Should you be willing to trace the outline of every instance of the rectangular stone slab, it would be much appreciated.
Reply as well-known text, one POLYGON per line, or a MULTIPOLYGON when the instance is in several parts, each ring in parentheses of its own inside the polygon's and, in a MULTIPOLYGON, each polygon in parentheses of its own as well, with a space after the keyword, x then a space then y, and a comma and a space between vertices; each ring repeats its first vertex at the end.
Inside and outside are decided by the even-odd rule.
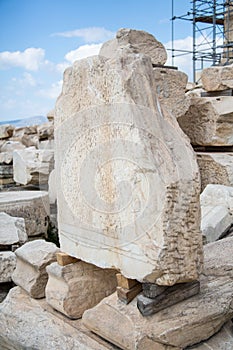
MULTIPOLYGON (((149 298, 143 295, 139 295, 137 298, 137 306, 139 310, 143 316, 148 316, 152 315, 161 310, 168 308, 173 305, 179 302, 189 298, 199 293, 200 291, 200 284, 197 280, 195 282, 180 284, 171 287, 167 287, 161 294, 161 290, 157 292, 160 293, 152 298, 149 298)), ((155 293, 151 292, 152 296, 156 294, 156 287, 154 292, 155 293)))

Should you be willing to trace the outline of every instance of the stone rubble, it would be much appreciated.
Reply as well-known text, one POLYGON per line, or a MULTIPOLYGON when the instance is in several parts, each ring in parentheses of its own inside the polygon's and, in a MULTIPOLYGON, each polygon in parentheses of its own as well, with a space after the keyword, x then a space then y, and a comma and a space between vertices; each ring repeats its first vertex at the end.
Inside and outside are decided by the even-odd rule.
POLYGON ((16 265, 16 257, 14 252, 10 251, 0 251, 0 283, 12 282, 12 275, 15 269, 16 265))
POLYGON ((233 87, 233 64, 229 64, 231 65, 221 66, 216 66, 203 69, 201 76, 201 79, 203 87, 206 91, 221 91, 229 88, 232 89, 233 87))
POLYGON ((20 244, 22 244, 26 242, 28 238, 26 231, 25 225, 25 221, 23 218, 17 217, 13 217, 3 212, 0 212, 0 246, 4 246, 5 245, 7 246, 19 243, 20 244))

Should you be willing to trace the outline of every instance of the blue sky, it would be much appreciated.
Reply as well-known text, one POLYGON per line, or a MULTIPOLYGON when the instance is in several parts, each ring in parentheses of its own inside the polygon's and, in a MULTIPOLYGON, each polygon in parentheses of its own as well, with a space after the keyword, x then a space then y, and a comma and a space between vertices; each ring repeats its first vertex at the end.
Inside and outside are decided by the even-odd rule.
MULTIPOLYGON (((168 47, 171 39, 171 8, 172 0, 116 0, 87 0, 83 1, 77 0, 0 0, 0 120, 20 119, 37 115, 45 115, 54 107, 56 99, 60 92, 62 83, 62 74, 65 68, 72 64, 74 60, 90 55, 98 53, 101 43, 112 38, 117 30, 122 27, 140 29, 150 32, 159 40, 168 47)), ((183 21, 175 21, 175 37, 179 46, 185 48, 191 45, 192 28, 190 23, 183 21)), ((174 0, 175 15, 185 14, 191 7, 189 0, 174 0)), ((179 69, 189 72, 191 65, 190 59, 184 58, 175 62, 179 69)))

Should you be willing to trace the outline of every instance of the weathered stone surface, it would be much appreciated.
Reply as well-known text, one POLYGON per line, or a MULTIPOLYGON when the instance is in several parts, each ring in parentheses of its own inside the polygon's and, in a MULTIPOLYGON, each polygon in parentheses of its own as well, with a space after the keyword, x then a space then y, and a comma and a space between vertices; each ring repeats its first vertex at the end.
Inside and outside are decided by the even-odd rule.
POLYGON ((50 110, 47 114, 47 119, 51 122, 55 121, 54 120, 54 116, 55 110, 54 109, 50 110))
POLYGON ((205 236, 206 243, 212 242, 216 240, 222 236, 233 223, 233 187, 230 187, 222 185, 215 185, 209 184, 202 193, 200 198, 201 204, 201 212, 202 214, 201 227, 204 238, 205 236))
POLYGON ((6 141, 1 147, 1 152, 9 152, 13 153, 14 150, 20 150, 25 148, 26 146, 21 143, 23 142, 17 141, 6 141))
POLYGON ((130 54, 122 50, 117 57, 109 60, 99 55, 75 62, 73 66, 65 71, 64 78, 63 91, 56 103, 56 160, 57 182, 59 235, 62 251, 100 267, 119 269, 124 277, 166 285, 172 285, 178 282, 186 282, 197 279, 202 258, 202 246, 199 228, 200 221, 199 210, 199 173, 194 154, 187 139, 179 127, 175 118, 160 109, 156 101, 156 88, 153 69, 149 58, 140 54, 130 54))
POLYGON ((143 317, 137 309, 135 299, 128 305, 119 302, 115 293, 105 299, 94 308, 86 311, 83 316, 84 325, 94 332, 125 350, 165 349, 169 346, 176 348, 181 349, 209 338, 219 330, 225 322, 231 319, 233 315, 232 300, 233 276, 233 238, 228 238, 204 246, 204 270, 200 280, 201 284, 201 293, 195 296, 149 317, 143 317))
POLYGON ((203 88, 207 91, 219 91, 224 90, 229 88, 233 88, 233 64, 225 66, 216 66, 207 68, 202 71, 201 77, 203 88))
POLYGON ((54 127, 53 123, 48 122, 50 123, 45 123, 41 125, 38 126, 37 129, 39 140, 53 139, 54 137, 54 127))
POLYGON ((40 239, 25 243, 22 247, 18 248, 15 252, 17 259, 17 263, 16 268, 13 274, 12 279, 14 283, 21 287, 28 292, 31 297, 36 298, 43 298, 45 295, 45 290, 46 284, 48 280, 48 275, 46 271, 46 266, 57 260, 56 259, 56 253, 58 249, 55 244, 40 239))
POLYGON ((116 39, 111 40, 104 43, 100 50, 99 55, 108 58, 113 58, 116 54, 118 49, 127 48, 130 52, 137 53, 141 53, 146 55, 150 57, 153 64, 159 64, 164 65, 167 59, 167 55, 166 50, 162 43, 156 40, 154 36, 144 31, 123 28, 118 31, 116 35, 116 39))
POLYGON ((11 152, 1 152, 0 155, 0 164, 9 164, 13 162, 13 153, 11 152))
POLYGON ((57 199, 57 187, 56 178, 55 169, 53 169, 50 174, 49 177, 48 184, 48 188, 49 198, 50 204, 55 204, 57 199))
POLYGON ((14 253, 10 251, 0 251, 0 283, 10 282, 14 270, 16 266, 16 257, 14 253))
POLYGON ((0 165, 0 178, 13 178, 13 169, 12 165, 0 165))
POLYGON ((195 346, 186 348, 186 350, 214 350, 232 350, 233 348, 233 326, 232 321, 228 321, 218 333, 214 335, 209 339, 195 346))
POLYGON ((6 299, 0 305, 0 313, 1 317, 0 328, 0 348, 3 350, 23 350, 27 349, 40 350, 69 350, 73 349, 82 350, 115 350, 115 346, 109 344, 98 338, 83 328, 80 320, 74 321, 70 321, 59 313, 55 313, 49 308, 44 299, 38 300, 33 299, 19 287, 11 289, 6 299))
POLYGON ((19 244, 26 242, 28 237, 27 236, 24 219, 19 217, 13 217, 3 212, 0 212, 0 245, 11 245, 17 243, 21 243, 19 244))
POLYGON ((26 231, 28 236, 44 235, 47 233, 48 221, 49 212, 50 212, 49 206, 49 202, 48 193, 44 191, 14 191, 10 192, 0 192, 0 212, 4 212, 12 216, 25 218, 26 231))
POLYGON ((165 67, 163 68, 153 68, 155 80, 157 94, 159 101, 171 114, 177 118, 185 114, 189 108, 190 102, 190 98, 185 95, 186 86, 188 78, 186 74, 180 71, 173 69, 169 69, 165 67))
POLYGON ((14 129, 15 128, 11 125, 7 124, 5 125, 0 125, 0 139, 5 139, 11 137, 13 133, 14 129))
POLYGON ((24 150, 17 150, 13 152, 13 158, 14 178, 15 182, 25 185, 28 184, 48 184, 48 178, 50 173, 54 167, 54 152, 51 150, 37 150, 33 148, 28 148, 24 150))
POLYGON ((186 114, 178 119, 179 125, 190 139, 193 145, 214 146, 226 146, 233 145, 233 96, 222 96, 220 97, 212 97, 192 98, 190 107, 186 114))
POLYGON ((49 305, 72 319, 76 319, 81 317, 84 311, 96 305, 105 297, 113 293, 116 289, 116 271, 112 270, 107 270, 101 269, 91 264, 80 261, 75 263, 64 266, 61 266, 56 262, 46 268, 49 278, 46 288, 46 299, 49 305))
POLYGON ((201 178, 201 187, 203 192, 205 187, 209 184, 219 184, 229 186, 233 186, 233 153, 229 153, 217 152, 219 153, 211 152, 197 152, 197 161, 199 166, 201 178))
POLYGON ((52 139, 48 140, 43 140, 39 142, 38 147, 38 148, 42 150, 43 149, 54 150, 54 140, 52 139))
POLYGON ((37 134, 37 126, 29 126, 27 127, 20 127, 15 129, 13 135, 12 140, 19 141, 24 145, 27 147, 29 147, 33 146, 38 147, 38 144, 39 138, 37 134))

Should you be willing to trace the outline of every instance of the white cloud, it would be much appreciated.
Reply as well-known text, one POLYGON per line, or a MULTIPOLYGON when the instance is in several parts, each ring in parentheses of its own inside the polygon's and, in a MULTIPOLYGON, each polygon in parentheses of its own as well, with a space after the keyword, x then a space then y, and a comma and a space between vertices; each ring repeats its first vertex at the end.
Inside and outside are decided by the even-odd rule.
POLYGON ((36 71, 38 70, 40 65, 44 62, 45 52, 46 51, 41 48, 27 48, 26 50, 22 51, 18 51, 10 52, 8 51, 0 52, 0 69, 3 69, 13 67, 19 67, 32 71, 36 71))
POLYGON ((40 89, 38 92, 38 94, 39 96, 51 99, 56 99, 59 95, 61 93, 62 85, 63 81, 61 80, 57 81, 59 82, 52 83, 50 87, 45 89, 40 89))
POLYGON ((31 87, 35 87, 37 84, 36 80, 34 78, 31 73, 27 72, 24 72, 22 78, 19 79, 14 77, 14 78, 11 79, 13 83, 19 83, 21 87, 26 87, 30 86, 31 87))
POLYGON ((87 28, 77 29, 72 31, 68 31, 57 33, 52 34, 52 36, 59 36, 69 38, 73 37, 77 37, 81 38, 87 43, 103 41, 109 40, 113 38, 115 34, 115 33, 102 27, 89 27, 87 28))
POLYGON ((89 44, 80 46, 78 49, 68 52, 65 56, 65 58, 68 62, 72 63, 77 60, 85 58, 90 56, 97 55, 98 55, 100 49, 102 45, 102 43, 98 44, 89 44))

